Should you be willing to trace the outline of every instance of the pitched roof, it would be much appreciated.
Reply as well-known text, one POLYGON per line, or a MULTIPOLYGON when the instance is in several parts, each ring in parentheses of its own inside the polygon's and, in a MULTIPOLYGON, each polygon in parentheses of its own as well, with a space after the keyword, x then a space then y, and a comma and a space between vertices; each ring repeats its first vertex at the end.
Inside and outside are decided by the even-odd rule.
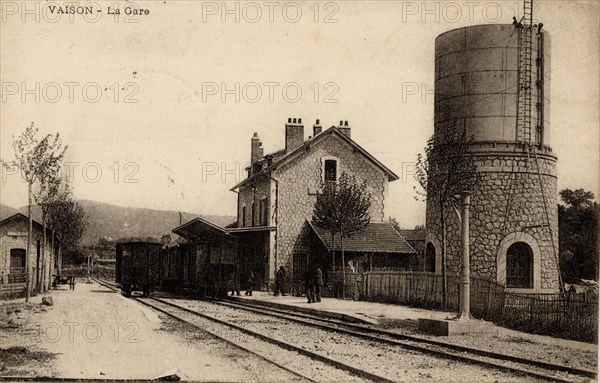
MULTIPOLYGON (((16 213, 11 215, 5 218, 0 221, 0 226, 1 226, 14 220, 19 219, 26 221, 30 219, 25 215, 19 212, 16 213)), ((40 223, 34 219, 32 219, 33 226, 42 231, 43 232, 44 227, 42 223, 40 223)), ((52 236, 52 231, 50 227, 46 227, 46 233, 52 236)), ((54 237, 58 240, 58 236, 54 237)))
POLYGON ((406 239, 408 241, 425 241, 426 237, 426 233, 427 234, 425 230, 418 230, 402 229, 404 230, 399 230, 400 235, 406 239))
POLYGON ((225 228, 204 219, 198 217, 172 230, 172 232, 188 240, 201 240, 207 237, 212 238, 227 235, 225 228))
POLYGON ((350 138, 344 135, 337 127, 333 126, 323 132, 306 141, 300 146, 287 154, 282 150, 264 156, 263 159, 269 156, 273 156, 273 163, 269 166, 261 171, 247 178, 236 185, 229 190, 233 191, 243 186, 249 182, 262 176, 269 175, 272 171, 296 158, 298 156, 302 154, 307 148, 320 142, 330 135, 334 135, 344 141, 369 160, 373 164, 384 172, 388 177, 388 181, 393 181, 399 178, 396 174, 380 162, 363 148, 350 138))
POLYGON ((190 241, 198 241, 217 238, 224 236, 232 237, 236 237, 236 233, 267 231, 275 230, 275 226, 262 226, 240 227, 234 226, 231 224, 224 227, 199 217, 198 217, 172 230, 176 234, 190 241))
MULTIPOLYGON (((410 254, 417 254, 416 250, 410 246, 406 240, 388 223, 370 223, 364 231, 355 235, 350 238, 344 238, 344 250, 351 252, 395 253, 410 254)), ((316 226, 311 222, 307 220, 309 225, 327 249, 331 250, 331 234, 326 230, 316 226)), ((336 234, 334 244, 336 251, 341 250, 339 238, 339 234, 336 234)))

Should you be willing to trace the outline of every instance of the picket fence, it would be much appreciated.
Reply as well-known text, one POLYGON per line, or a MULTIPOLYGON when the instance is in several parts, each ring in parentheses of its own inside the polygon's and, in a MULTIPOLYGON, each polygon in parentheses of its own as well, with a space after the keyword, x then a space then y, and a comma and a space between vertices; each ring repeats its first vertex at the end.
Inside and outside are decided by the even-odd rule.
MULTIPOLYGON (((477 278, 471 278, 471 313, 476 318, 493 322, 499 325, 524 331, 596 343, 598 339, 598 296, 594 294, 583 295, 547 294, 517 294, 506 291, 504 287, 493 281, 477 278)), ((431 309, 443 309, 443 280, 441 275, 425 272, 397 271, 374 271, 362 273, 347 273, 344 287, 345 297, 350 299, 401 304, 431 309)), ((447 275, 448 290, 447 309, 451 311, 458 311, 460 300, 459 287, 461 278, 457 275, 447 275)), ((341 272, 330 274, 330 282, 324 292, 326 296, 341 296, 341 272)))

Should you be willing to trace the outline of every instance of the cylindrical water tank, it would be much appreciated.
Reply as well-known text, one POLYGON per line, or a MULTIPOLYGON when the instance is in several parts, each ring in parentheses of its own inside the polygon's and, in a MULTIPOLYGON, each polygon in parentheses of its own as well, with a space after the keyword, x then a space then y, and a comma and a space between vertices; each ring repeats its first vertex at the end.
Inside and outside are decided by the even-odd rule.
MULTIPOLYGON (((466 127, 467 136, 475 141, 491 141, 495 142, 520 141, 517 131, 517 120, 519 81, 519 57, 520 35, 524 30, 513 25, 479 25, 452 30, 438 36, 435 42, 435 131, 436 135, 442 134, 448 126, 457 125, 466 127)), ((531 139, 533 143, 548 145, 550 94, 550 35, 542 29, 541 37, 537 27, 533 27, 531 34, 532 45, 531 60, 531 139), (541 118, 544 124, 538 124, 541 118)))
MULTIPOLYGON (((443 135, 466 133, 466 139, 472 140, 469 150, 481 179, 468 190, 471 197, 470 218, 471 276, 493 280, 514 292, 556 292, 559 286, 557 185, 556 166, 557 158, 549 145, 550 69, 550 41, 548 33, 535 27, 531 30, 531 51, 521 49, 528 36, 523 28, 513 25, 482 25, 455 29, 438 36, 435 43, 435 143, 444 142, 443 135), (530 134, 524 134, 520 98, 525 92, 518 91, 524 83, 519 77, 530 72, 520 70, 519 57, 531 52, 531 84, 530 134)), ((428 190, 426 221, 426 264, 435 265, 436 274, 443 270, 442 250, 446 256, 446 271, 451 274, 459 274, 461 264, 461 224, 445 199, 440 203, 439 197, 443 192, 460 193, 465 192, 460 190, 443 190, 447 175, 434 173, 432 177, 441 177, 439 182, 432 180, 432 185, 442 185, 442 190, 436 190, 435 186, 428 190)))

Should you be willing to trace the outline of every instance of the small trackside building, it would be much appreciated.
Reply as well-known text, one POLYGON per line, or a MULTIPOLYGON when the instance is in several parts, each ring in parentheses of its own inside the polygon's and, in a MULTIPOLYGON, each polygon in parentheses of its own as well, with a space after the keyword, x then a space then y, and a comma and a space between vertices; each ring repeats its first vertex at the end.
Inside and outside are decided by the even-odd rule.
MULTIPOLYGON (((0 221, 0 296, 12 296, 24 294, 26 290, 26 271, 27 253, 29 218, 21 213, 16 213, 0 221)), ((58 239, 52 240, 52 231, 47 228, 46 237, 46 245, 43 244, 44 238, 43 224, 33 220, 33 236, 29 259, 29 266, 32 272, 31 287, 32 291, 38 290, 43 280, 48 286, 52 281, 52 276, 55 270, 55 263, 58 245, 58 239)))

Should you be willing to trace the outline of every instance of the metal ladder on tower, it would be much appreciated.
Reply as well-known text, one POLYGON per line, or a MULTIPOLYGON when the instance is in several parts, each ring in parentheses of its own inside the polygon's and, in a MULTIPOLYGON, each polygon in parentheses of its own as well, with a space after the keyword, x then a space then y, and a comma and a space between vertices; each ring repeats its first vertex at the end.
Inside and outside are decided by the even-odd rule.
MULTIPOLYGON (((519 28, 518 70, 517 127, 517 140, 522 144, 527 156, 526 167, 532 174, 536 173, 542 195, 545 223, 541 224, 541 228, 547 228, 558 273, 560 292, 565 291, 560 270, 560 264, 554 236, 551 228, 546 193, 540 167, 540 161, 537 155, 536 144, 542 144, 543 118, 543 80, 543 67, 544 63, 543 50, 543 36, 539 36, 538 56, 536 60, 538 78, 536 82, 538 101, 536 102, 537 116, 536 136, 532 142, 532 66, 533 44, 533 30, 539 26, 533 24, 533 0, 524 0, 522 22, 515 25, 519 28)), ((541 23, 537 33, 541 34, 541 23)))
POLYGON ((517 140, 521 142, 525 147, 531 145, 531 133, 532 93, 532 55, 533 15, 532 9, 533 7, 533 0, 525 0, 524 2, 522 23, 519 23, 519 40, 518 97, 517 124, 517 140))

